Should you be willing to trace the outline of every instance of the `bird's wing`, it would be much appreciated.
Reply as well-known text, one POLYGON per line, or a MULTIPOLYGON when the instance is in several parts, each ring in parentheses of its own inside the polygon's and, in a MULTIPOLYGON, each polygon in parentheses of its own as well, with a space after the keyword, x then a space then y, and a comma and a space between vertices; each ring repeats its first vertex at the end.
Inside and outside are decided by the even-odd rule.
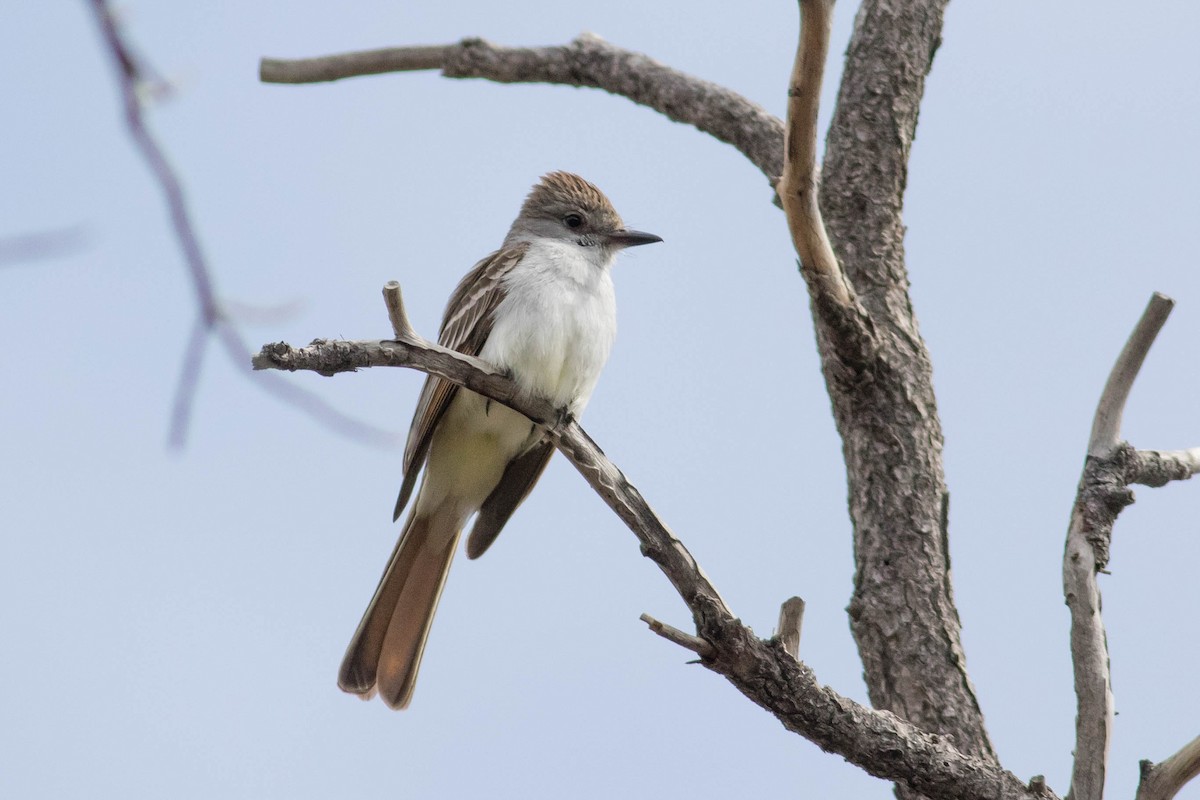
POLYGON ((522 455, 509 463, 500 481, 481 507, 467 542, 466 551, 469 558, 474 559, 482 555, 494 541, 517 507, 524 501, 544 470, 555 450, 554 445, 546 440, 533 446, 522 455))
MULTIPOLYGON (((448 348, 472 356, 478 355, 492 329, 494 311, 505 297, 502 280, 520 261, 528 249, 528 243, 523 242, 491 254, 473 267, 457 286, 447 305, 438 342, 448 348)), ((403 462, 404 478, 394 512, 394 519, 398 518, 409 500, 418 475, 425 460, 437 425, 459 387, 454 384, 430 375, 424 384, 410 428, 403 462)))

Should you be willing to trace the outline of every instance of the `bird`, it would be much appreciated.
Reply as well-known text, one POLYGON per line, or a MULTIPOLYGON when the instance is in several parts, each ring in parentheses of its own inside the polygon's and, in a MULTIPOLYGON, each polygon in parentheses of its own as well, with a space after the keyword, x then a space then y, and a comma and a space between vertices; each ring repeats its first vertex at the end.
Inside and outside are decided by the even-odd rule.
MULTIPOLYGON (((440 378, 428 375, 418 400, 403 456, 403 478, 392 520, 397 521, 407 506, 419 474, 423 476, 399 538, 373 596, 348 647, 338 675, 339 688, 368 700, 377 693, 391 709, 404 709, 410 704, 433 617, 463 529, 475 517, 465 550, 471 560, 486 552, 543 472, 554 450, 544 431, 519 412, 440 378)), ((544 175, 527 196, 500 248, 477 263, 458 284, 445 309, 439 336, 440 345, 482 359, 511 377, 521 393, 548 399, 562 413, 577 419, 589 401, 616 336, 616 311, 611 269, 619 250, 662 241, 660 236, 627 228, 607 197, 593 184, 573 173, 557 171, 544 175)))

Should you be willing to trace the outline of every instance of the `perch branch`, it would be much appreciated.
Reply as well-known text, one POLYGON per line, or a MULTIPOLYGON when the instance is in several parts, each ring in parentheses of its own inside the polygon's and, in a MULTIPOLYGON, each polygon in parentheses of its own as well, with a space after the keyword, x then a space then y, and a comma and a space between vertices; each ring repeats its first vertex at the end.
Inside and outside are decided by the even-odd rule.
MULTIPOLYGON (((328 375, 371 366, 406 366, 446 379, 513 408, 544 428, 550 439, 639 540, 643 554, 655 562, 691 610, 699 639, 710 648, 700 663, 722 675, 749 698, 776 716, 784 726, 881 778, 902 783, 932 798, 976 800, 1052 798, 1051 792, 1034 791, 992 762, 959 753, 945 737, 930 735, 891 713, 871 710, 821 685, 809 668, 786 653, 782 644, 761 640, 735 617, 693 557, 651 508, 644 498, 573 419, 565 418, 548 401, 520 393, 516 385, 483 362, 424 341, 415 335, 402 340, 353 342, 319 340, 302 349, 282 343, 266 345, 252 361, 256 369, 312 370, 328 375)), ((389 306, 400 303, 399 290, 384 292, 389 306)), ((389 317, 396 320, 400 313, 389 310, 389 317)))
POLYGON ((726 88, 668 67, 646 55, 617 47, 592 34, 584 33, 566 45, 535 48, 506 47, 471 37, 449 45, 402 47, 295 60, 263 58, 260 63, 260 79, 267 83, 311 83, 379 73, 439 69, 446 78, 479 78, 501 83, 547 83, 600 89, 660 112, 673 121, 689 124, 737 148, 774 183, 782 168, 783 123, 760 106, 726 88))
POLYGON ((1200 774, 1200 737, 1196 737, 1173 756, 1158 764, 1154 764, 1147 760, 1141 762, 1141 777, 1135 800, 1170 800, 1190 781, 1200 774))
POLYGON ((1069 524, 1063 563, 1064 594, 1071 618, 1070 641, 1077 703, 1076 738, 1070 795, 1073 800, 1100 800, 1103 794, 1111 737, 1113 706, 1109 660, 1097 575, 1107 564, 1113 525, 1119 512, 1134 500, 1128 485, 1138 474, 1155 481, 1174 460, 1143 458, 1127 444, 1120 441, 1120 424, 1128 396, 1148 351, 1171 310, 1174 301, 1156 292, 1116 361, 1098 403, 1089 440, 1088 453, 1069 524))

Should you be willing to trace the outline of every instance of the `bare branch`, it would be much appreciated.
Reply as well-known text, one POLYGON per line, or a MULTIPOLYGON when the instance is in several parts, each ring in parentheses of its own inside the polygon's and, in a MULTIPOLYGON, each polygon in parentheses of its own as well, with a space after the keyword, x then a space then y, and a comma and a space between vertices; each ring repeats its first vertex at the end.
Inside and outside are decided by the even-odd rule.
POLYGON ((1135 800, 1171 800, 1190 781, 1200 774, 1200 737, 1196 737, 1168 759, 1158 764, 1152 764, 1149 760, 1141 762, 1141 777, 1135 800))
POLYGON ((1120 511, 1134 500, 1128 484, 1140 476, 1149 482, 1180 477, 1181 460, 1144 457, 1120 439, 1120 424, 1129 393, 1148 351, 1171 310, 1174 301, 1156 292, 1116 361, 1098 403, 1089 440, 1087 456, 1067 534, 1063 566, 1064 595, 1071 615, 1070 641, 1077 703, 1076 738, 1070 796, 1075 800, 1100 800, 1103 793, 1112 732, 1113 708, 1109 659, 1097 575, 1107 564, 1113 526, 1120 511))
MULTIPOLYGON (((146 76, 146 68, 135 58, 122 36, 106 0, 90 0, 105 44, 116 66, 126 125, 133 141, 163 192, 172 226, 184 257, 198 308, 198 320, 189 340, 174 404, 169 442, 174 446, 183 446, 199 377, 204 340, 209 335, 217 335, 227 355, 239 368, 239 374, 251 354, 217 301, 213 279, 188 210, 182 184, 162 149, 150 132, 143 115, 141 89, 147 82, 160 83, 157 78, 146 76)), ((254 383, 308 414, 317 421, 345 435, 373 444, 389 443, 396 438, 394 434, 351 419, 335 410, 318 397, 297 387, 286 387, 277 380, 267 379, 254 383)))
MULTIPOLYGON (((516 384, 481 361, 429 343, 402 340, 354 342, 318 340, 307 348, 295 348, 283 343, 264 346, 254 360, 255 369, 310 369, 327 375, 370 366, 405 366, 436 375, 509 406, 545 428, 550 439, 639 540, 643 554, 655 562, 691 610, 699 639, 712 648, 700 662, 729 680, 749 698, 772 713, 788 728, 829 751, 838 753, 873 775, 902 783, 933 798, 977 800, 1051 798, 1051 792, 1034 791, 994 763, 960 753, 946 738, 929 734, 890 713, 870 710, 820 684, 810 669, 789 655, 779 643, 763 641, 736 618, 698 564, 637 490, 573 419, 566 417, 545 400, 521 393, 516 384)), ((389 303, 399 301, 399 292, 388 292, 389 303)))
POLYGON ((1185 480, 1200 472, 1200 448, 1191 448, 1186 450, 1166 451, 1138 450, 1136 454, 1136 460, 1133 468, 1135 473, 1130 477, 1131 482, 1154 487, 1162 486, 1173 480, 1185 480))
POLYGON ((662 622, 647 614, 643 614, 638 618, 646 623, 652 632, 703 657, 710 657, 713 653, 712 647, 706 642, 698 637, 688 634, 662 622))
POLYGON ((1119 441, 1122 416, 1132 386, 1150 348, 1174 306, 1174 301, 1156 291, 1152 296, 1144 312, 1113 367, 1102 393, 1095 415, 1088 447, 1088 455, 1105 458, 1116 448, 1119 441))
POLYGON ((1111 737, 1113 707, 1106 636, 1101 614, 1099 589, 1096 582, 1097 560, 1083 526, 1083 514, 1076 512, 1072 517, 1068 532, 1063 571, 1064 593, 1071 617, 1070 643, 1077 699, 1076 740, 1072 778, 1069 796, 1074 800, 1097 800, 1102 797, 1111 737))
POLYGON ((799 597, 791 597, 782 604, 775 638, 781 643, 785 650, 794 658, 799 659, 799 648, 803 615, 805 608, 805 601, 799 597))
POLYGON ((598 88, 660 112, 674 121, 689 124, 737 148, 774 183, 783 166, 783 123, 757 104, 726 88, 675 70, 645 55, 614 46, 593 34, 584 33, 567 45, 535 48, 505 47, 472 37, 451 45, 402 47, 290 61, 265 57, 260 64, 260 80, 269 83, 309 83, 384 72, 438 69, 448 78, 480 78, 502 83, 545 83, 598 88))
POLYGON ((816 164, 817 121, 820 93, 832 22, 833 0, 801 0, 801 26, 798 47, 788 92, 789 98, 784 170, 776 188, 785 211, 795 250, 800 258, 801 269, 815 302, 828 301, 843 307, 850 304, 852 295, 841 267, 835 256, 823 223, 817 197, 818 171, 816 164))

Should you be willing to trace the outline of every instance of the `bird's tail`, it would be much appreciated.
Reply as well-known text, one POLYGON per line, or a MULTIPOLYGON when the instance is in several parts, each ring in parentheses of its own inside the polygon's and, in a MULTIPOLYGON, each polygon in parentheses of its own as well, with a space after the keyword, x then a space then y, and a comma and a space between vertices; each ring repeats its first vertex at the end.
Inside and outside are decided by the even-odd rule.
POLYGON ((341 689, 368 699, 377 691, 385 702, 394 709, 406 708, 411 700, 425 644, 462 528, 462 521, 452 514, 434 512, 423 514, 419 500, 411 512, 375 593, 350 643, 340 669, 338 682, 341 689))

